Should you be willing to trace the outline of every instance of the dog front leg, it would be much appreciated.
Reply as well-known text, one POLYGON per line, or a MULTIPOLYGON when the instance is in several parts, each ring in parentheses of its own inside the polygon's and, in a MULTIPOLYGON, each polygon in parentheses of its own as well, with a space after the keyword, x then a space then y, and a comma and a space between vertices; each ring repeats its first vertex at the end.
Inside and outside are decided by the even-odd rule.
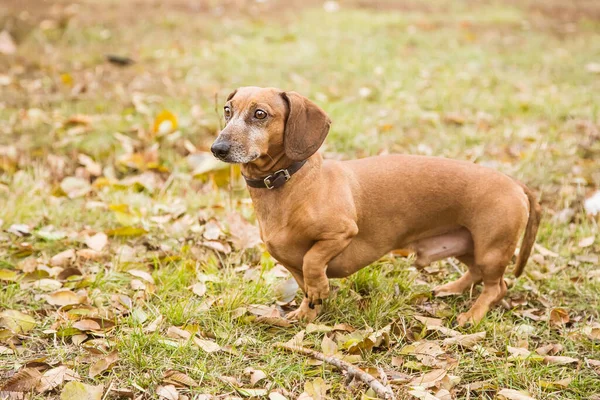
POLYGON ((318 315, 322 306, 314 306, 311 308, 309 304, 309 301, 305 293, 306 288, 303 275, 301 271, 297 271, 287 268, 293 276, 296 281, 298 285, 302 290, 304 294, 302 301, 299 307, 295 310, 287 314, 287 318, 291 320, 304 320, 311 321, 315 319, 318 315))
POLYGON ((304 283, 305 298, 300 308, 305 310, 302 314, 300 318, 309 321, 314 320, 320 311, 323 300, 329 296, 329 282, 326 273, 328 263, 339 254, 348 246, 352 239, 358 232, 356 225, 353 225, 343 232, 333 235, 326 239, 316 242, 304 256, 302 272, 304 283), (309 311, 306 310, 306 306, 308 306, 309 311))

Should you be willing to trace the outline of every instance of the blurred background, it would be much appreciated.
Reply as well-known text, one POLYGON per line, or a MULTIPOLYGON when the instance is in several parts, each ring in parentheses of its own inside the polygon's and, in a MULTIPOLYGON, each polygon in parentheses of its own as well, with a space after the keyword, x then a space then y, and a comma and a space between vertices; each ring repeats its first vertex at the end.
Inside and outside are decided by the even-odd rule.
POLYGON ((387 152, 405 152, 453 157, 491 164, 556 197, 563 184, 581 189, 579 199, 600 182, 598 136, 598 97, 600 70, 599 3, 593 0, 505 1, 422 1, 400 0, 295 1, 259 0, 78 1, 4 0, 0 6, 0 143, 18 151, 2 150, 2 170, 14 170, 26 158, 82 152, 96 160, 105 160, 110 164, 124 154, 116 132, 135 139, 145 149, 160 141, 157 162, 173 169, 196 149, 206 151, 219 129, 222 104, 229 91, 244 85, 273 86, 300 92, 314 100, 330 114, 335 124, 323 149, 334 157, 358 157, 387 152), (176 120, 177 128, 157 135, 152 130, 157 115, 165 109, 176 120))

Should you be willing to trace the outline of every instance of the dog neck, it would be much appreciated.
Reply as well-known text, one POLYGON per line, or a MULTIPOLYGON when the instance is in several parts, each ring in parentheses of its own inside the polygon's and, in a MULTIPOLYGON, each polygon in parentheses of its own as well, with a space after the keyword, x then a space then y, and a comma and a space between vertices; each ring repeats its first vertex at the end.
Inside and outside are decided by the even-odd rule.
POLYGON ((291 177, 283 186, 279 186, 276 190, 268 190, 266 186, 254 187, 247 185, 251 195, 254 199, 254 194, 258 194, 263 191, 275 193, 281 193, 285 187, 295 186, 299 182, 304 180, 306 175, 310 175, 321 166, 322 158, 320 154, 316 153, 303 162, 299 163, 290 159, 284 155, 272 158, 267 156, 267 160, 261 160, 262 157, 251 163, 241 165, 241 172, 247 181, 263 181, 266 177, 284 169, 289 169, 291 177))
POLYGON ((256 160, 250 163, 242 164, 241 169, 243 175, 249 179, 260 179, 273 173, 276 171, 287 168, 295 162, 289 159, 282 151, 280 154, 273 157, 266 155, 260 157, 256 160))

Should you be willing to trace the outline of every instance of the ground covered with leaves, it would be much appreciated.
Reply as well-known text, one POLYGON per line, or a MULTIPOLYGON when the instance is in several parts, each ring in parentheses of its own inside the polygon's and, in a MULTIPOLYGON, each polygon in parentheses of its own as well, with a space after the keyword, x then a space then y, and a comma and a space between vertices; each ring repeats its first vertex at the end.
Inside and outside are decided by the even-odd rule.
POLYGON ((7 0, 0 4, 0 398, 46 399, 160 398, 165 399, 255 398, 284 399, 369 398, 374 394, 327 363, 275 346, 286 342, 349 361, 393 389, 397 398, 442 399, 494 398, 517 399, 598 399, 600 391, 600 233, 598 225, 600 174, 600 6, 594 1, 341 1, 81 1, 77 3, 7 0), (327 158, 347 159, 392 152, 435 155, 463 159, 494 167, 517 178, 538 191, 545 213, 534 254, 522 278, 507 274, 510 289, 505 300, 477 327, 455 329, 455 317, 470 306, 480 289, 456 298, 433 299, 430 291, 435 285, 455 279, 466 269, 453 259, 416 271, 408 258, 392 255, 346 279, 332 281, 333 291, 319 319, 309 326, 290 322, 283 317, 302 300, 289 274, 265 252, 238 169, 218 163, 206 152, 221 126, 220 109, 226 94, 240 85, 274 86, 303 93, 324 108, 335 122, 323 150, 327 158))

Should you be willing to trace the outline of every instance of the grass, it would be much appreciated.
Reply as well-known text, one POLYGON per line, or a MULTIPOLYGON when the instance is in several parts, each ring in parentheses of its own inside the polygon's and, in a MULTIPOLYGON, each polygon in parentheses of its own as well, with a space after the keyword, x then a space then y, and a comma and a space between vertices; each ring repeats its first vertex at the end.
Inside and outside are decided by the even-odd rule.
MULTIPOLYGON (((18 54, 0 57, 0 91, 0 253, 2 270, 17 271, 17 280, 0 280, 0 310, 18 310, 34 317, 38 325, 24 336, 0 335, 0 345, 12 351, 0 352, 0 380, 8 379, 27 362, 42 357, 52 366, 62 363, 77 371, 87 384, 127 388, 153 399, 167 369, 183 371, 200 385, 180 391, 192 398, 201 394, 243 396, 249 386, 245 368, 262 369, 268 377, 256 386, 297 398, 319 377, 329 385, 329 398, 360 398, 366 389, 349 390, 340 372, 274 349, 274 343, 289 340, 305 326, 280 327, 258 323, 256 315, 239 310, 252 304, 275 305, 276 288, 285 280, 274 271, 275 261, 260 247, 224 254, 202 245, 207 221, 216 221, 225 233, 217 239, 226 244, 237 228, 226 217, 236 212, 253 222, 252 208, 244 189, 227 190, 228 169, 193 176, 189 149, 207 151, 221 124, 216 110, 230 91, 241 85, 275 86, 305 94, 325 109, 335 123, 323 149, 327 157, 354 158, 390 152, 436 155, 469 160, 499 169, 538 189, 545 212, 537 244, 558 254, 537 253, 529 263, 524 277, 513 281, 504 306, 495 308, 481 324, 462 333, 487 332, 479 350, 444 345, 445 354, 457 361, 450 373, 461 378, 451 389, 453 398, 494 398, 501 387, 522 390, 539 399, 587 399, 600 393, 599 372, 584 360, 600 358, 600 342, 585 333, 585 329, 599 322, 600 286, 597 255, 600 249, 598 219, 584 214, 581 201, 600 187, 599 81, 588 65, 600 62, 599 7, 592 2, 494 2, 409 1, 343 2, 337 12, 326 12, 320 2, 206 2, 196 8, 183 0, 159 3, 102 1, 56 2, 53 8, 32 0, 6 3, 0 10, 0 20, 17 40, 18 54), (74 343, 72 335, 59 335, 78 318, 47 303, 44 293, 22 269, 28 259, 51 276, 59 271, 44 267, 60 251, 85 249, 85 235, 129 225, 147 230, 141 237, 112 236, 98 259, 72 261, 82 274, 61 281, 62 287, 85 291, 95 312, 117 323, 106 335, 109 345, 103 351, 118 350, 119 361, 107 372, 90 379, 87 371, 99 355, 88 345, 74 343), (550 343, 564 346, 559 355, 579 358, 579 364, 546 364, 535 358, 510 361, 507 346, 534 349, 550 343), (166 336, 168 327, 184 327, 214 341, 227 350, 209 354, 186 340, 182 344, 166 336), (59 185, 68 176, 78 176, 94 185, 85 197, 68 198, 59 185), (177 115, 178 129, 162 136, 151 132, 155 117, 163 109, 177 115), (138 291, 131 287, 130 269, 149 271, 156 283, 138 291), (129 186, 114 182, 145 172, 156 179, 155 187, 129 186), (137 63, 123 68, 106 63, 103 56, 109 53, 131 56, 137 63), (78 154, 86 154, 104 168, 100 179, 79 164, 78 154), (549 323, 551 309, 566 309, 570 321, 560 326, 549 323), (27 224, 34 235, 19 237, 6 231, 14 224, 27 224), (57 241, 38 233, 51 226, 67 235, 57 241), (207 293, 200 297, 189 289, 200 280, 206 280, 207 293), (490 380, 489 389, 468 390, 468 384, 490 380), (77 114, 88 116, 85 123, 71 123, 68 119, 77 114), (153 333, 145 328, 158 317, 164 318, 153 333), (567 387, 546 384, 571 377, 567 387), (591 246, 579 247, 581 239, 596 237, 591 246), (133 168, 122 161, 146 157, 133 168), (223 375, 237 378, 241 385, 222 379, 223 375), (539 320, 527 317, 529 309, 539 320)), ((339 323, 376 331, 394 323, 389 345, 361 353, 360 365, 417 376, 431 369, 401 350, 409 344, 423 339, 441 343, 442 337, 426 330, 413 315, 440 317, 448 328, 477 294, 441 299, 431 298, 430 288, 458 277, 458 271, 445 261, 429 272, 412 269, 409 259, 388 257, 346 279, 333 281, 334 291, 317 323, 332 326, 339 323)), ((304 345, 320 350, 324 332, 306 333, 304 345)), ((56 398, 59 388, 30 398, 56 398)), ((406 384, 395 387, 400 398, 408 398, 406 384)))

